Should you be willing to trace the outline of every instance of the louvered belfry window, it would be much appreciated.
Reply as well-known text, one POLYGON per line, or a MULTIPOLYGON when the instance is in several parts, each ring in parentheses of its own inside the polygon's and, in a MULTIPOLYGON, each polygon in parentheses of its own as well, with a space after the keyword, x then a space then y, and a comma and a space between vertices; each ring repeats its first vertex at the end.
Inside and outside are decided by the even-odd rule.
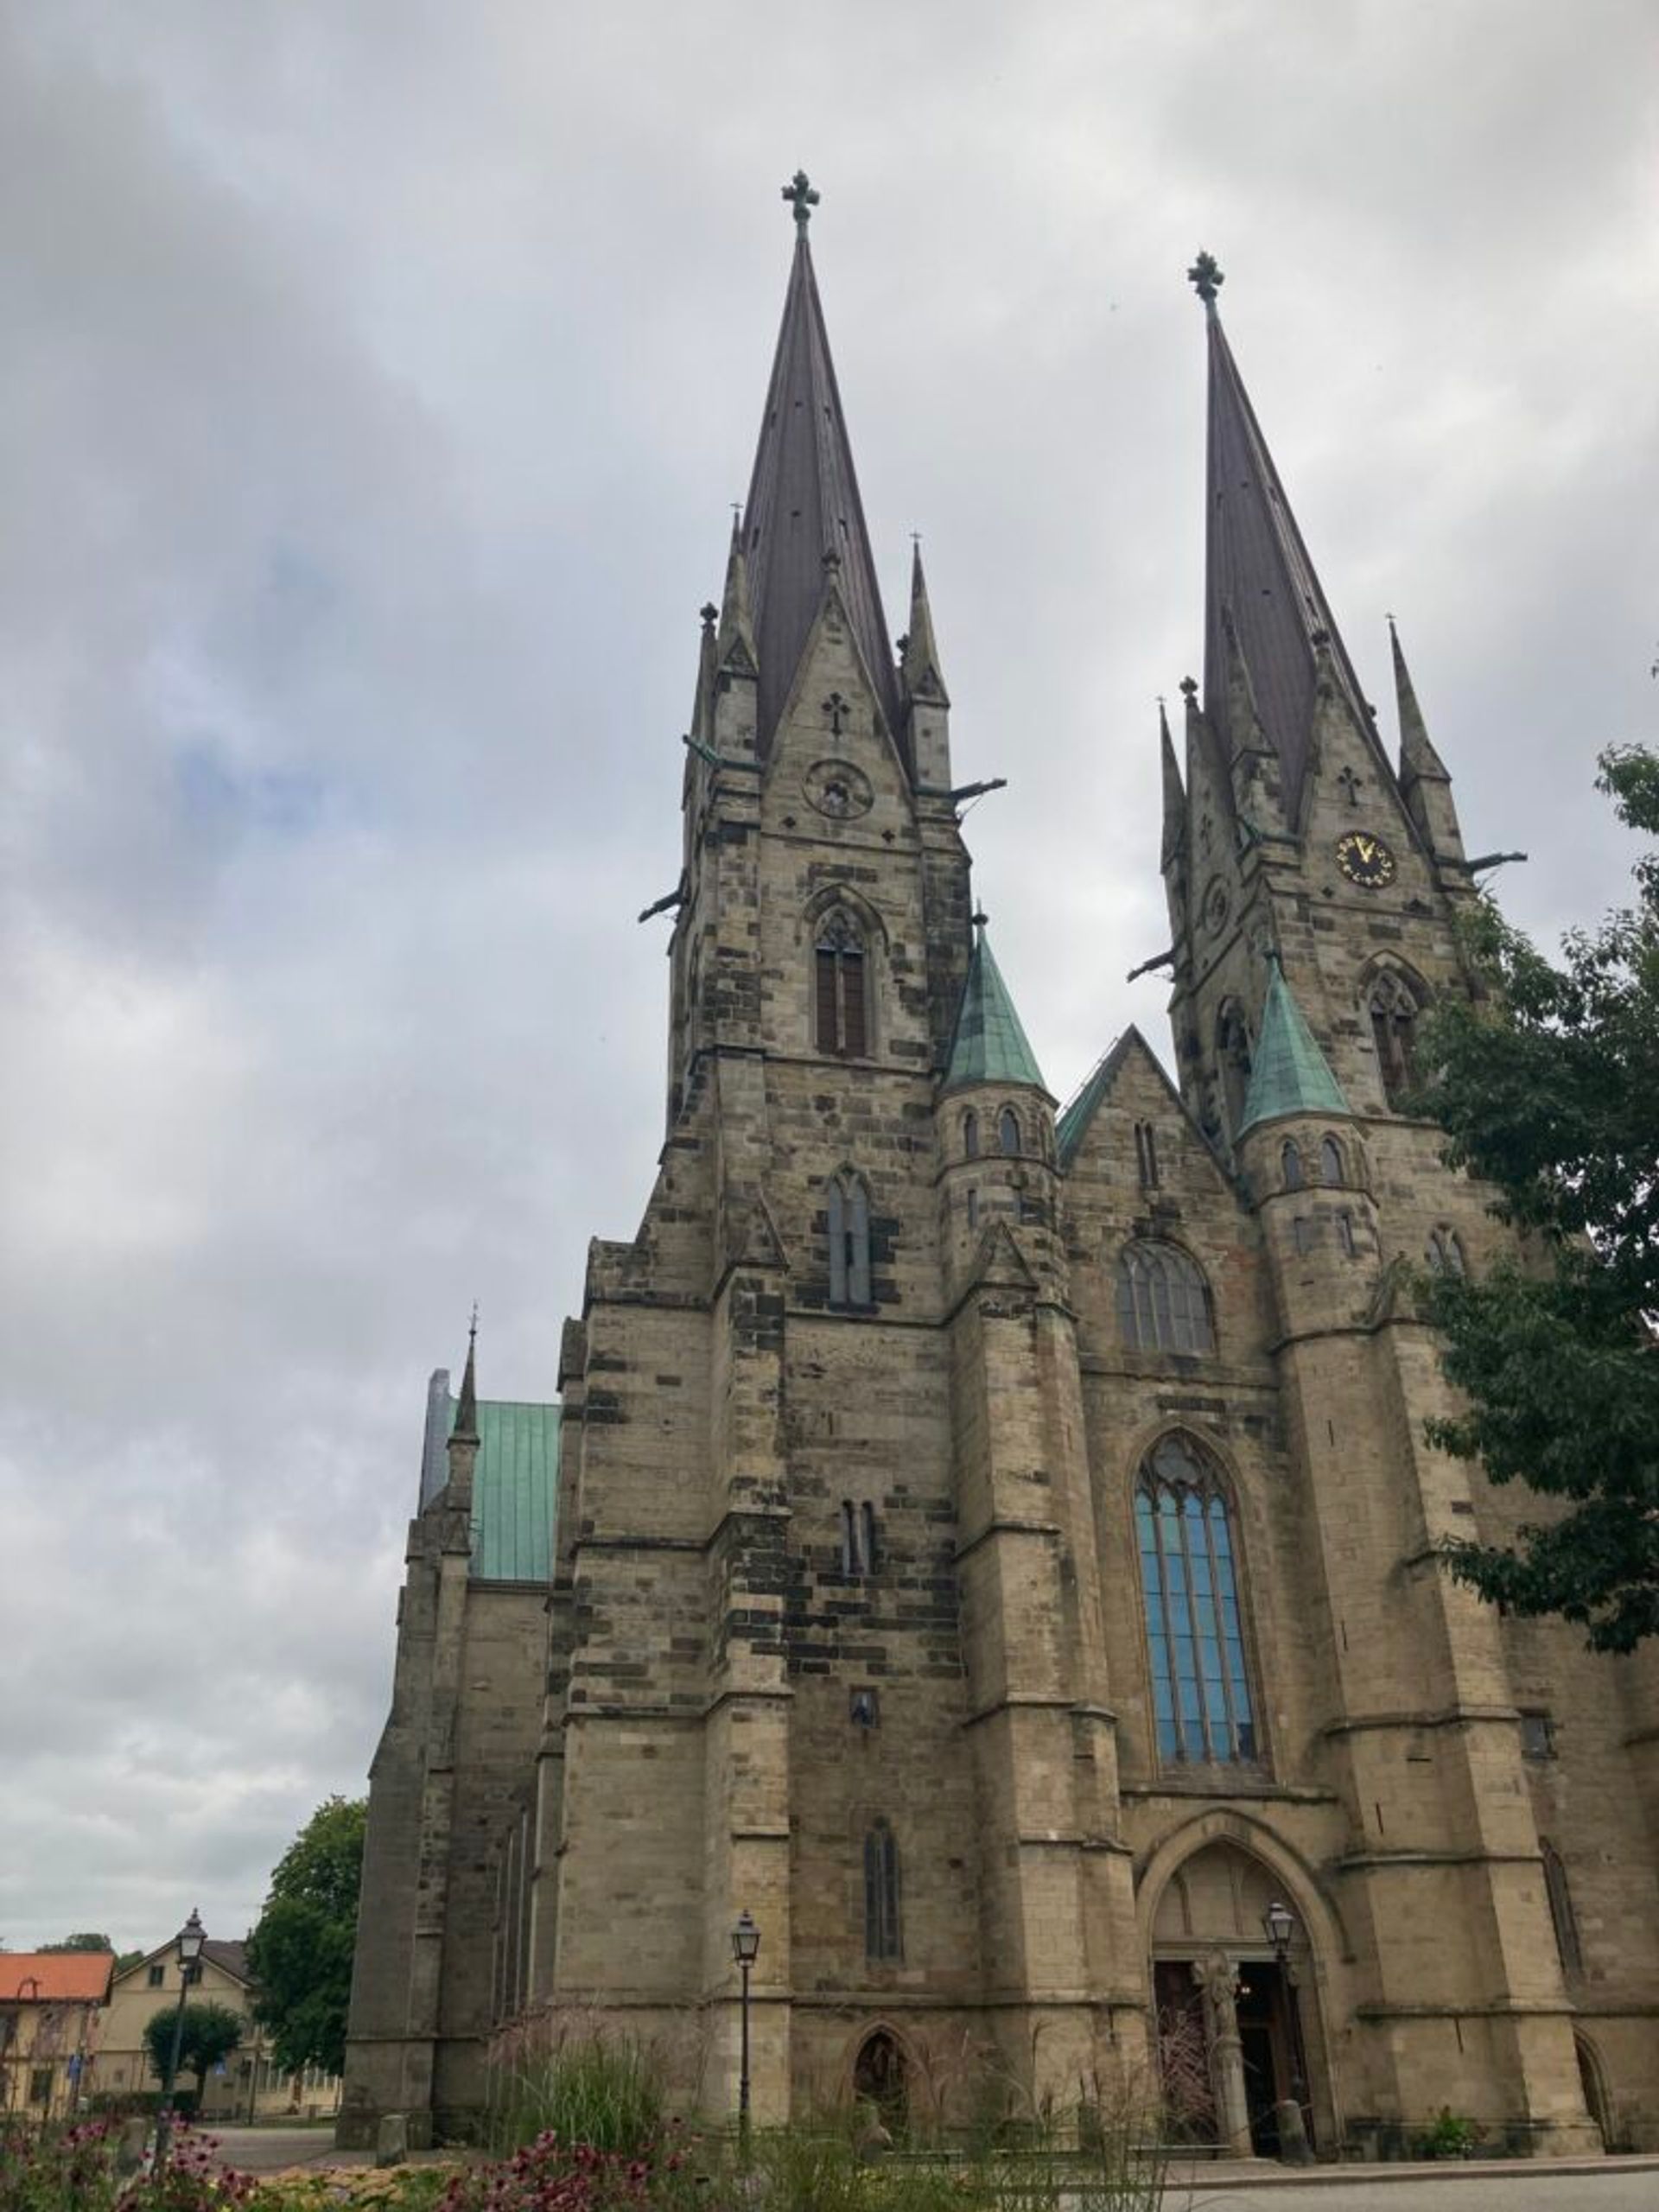
POLYGON ((843 909, 835 908, 826 915, 815 939, 815 1024, 818 1050, 838 1057, 861 1058, 868 1051, 868 963, 863 943, 855 925, 843 909))
POLYGON ((873 1961, 898 1961, 903 1955, 899 1914, 899 1882, 898 1847, 892 1828, 884 1819, 878 1819, 866 1834, 864 1846, 865 1929, 866 1956, 873 1961))

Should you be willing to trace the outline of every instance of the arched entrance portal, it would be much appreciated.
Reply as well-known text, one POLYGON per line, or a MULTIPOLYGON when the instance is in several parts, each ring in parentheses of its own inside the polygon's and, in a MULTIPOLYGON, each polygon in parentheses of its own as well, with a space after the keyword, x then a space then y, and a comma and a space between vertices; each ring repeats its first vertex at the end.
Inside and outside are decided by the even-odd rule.
POLYGON ((907 2067, 902 2047, 891 2031, 882 2027, 868 2036, 859 2049, 853 2071, 854 2098, 872 2108, 890 2137, 899 2141, 906 2133, 908 2116, 907 2067))
POLYGON ((1152 1975, 1157 2045, 1164 2094, 1177 2126, 1190 2140, 1274 2157, 1281 2150, 1278 2107, 1292 2102, 1301 2109, 1306 2141, 1314 2143, 1307 2044, 1317 2031, 1309 1990, 1307 1932, 1296 1920, 1285 1956, 1279 1955, 1268 1928, 1269 1907, 1284 1906, 1283 1884, 1261 1859, 1231 1840, 1216 1840, 1196 1851, 1173 1872, 1157 1904, 1152 1934, 1152 1975))

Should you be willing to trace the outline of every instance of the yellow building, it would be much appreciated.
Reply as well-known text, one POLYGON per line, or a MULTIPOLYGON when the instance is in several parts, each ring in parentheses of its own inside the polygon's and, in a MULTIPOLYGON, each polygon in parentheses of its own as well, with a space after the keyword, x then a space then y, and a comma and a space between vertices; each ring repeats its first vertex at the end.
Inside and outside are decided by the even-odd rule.
MULTIPOLYGON (((270 2055, 268 2034, 253 2016, 254 1991, 242 1942, 208 1939, 191 1974, 190 2002, 219 2004, 237 2013, 244 2022, 244 2038, 219 2069, 209 2070, 199 2110, 201 2119, 219 2123, 299 2115, 315 2119, 332 2115, 339 2107, 340 2079, 312 2067, 297 2075, 279 2071, 270 2055)), ((91 2094, 111 2099, 152 2094, 162 2087, 144 2043, 145 2026, 158 2010, 177 2006, 182 1969, 171 1941, 113 1977, 97 2043, 96 2057, 82 2086, 91 2094)), ((194 2087, 194 2075, 181 2072, 182 2087, 194 2087)))

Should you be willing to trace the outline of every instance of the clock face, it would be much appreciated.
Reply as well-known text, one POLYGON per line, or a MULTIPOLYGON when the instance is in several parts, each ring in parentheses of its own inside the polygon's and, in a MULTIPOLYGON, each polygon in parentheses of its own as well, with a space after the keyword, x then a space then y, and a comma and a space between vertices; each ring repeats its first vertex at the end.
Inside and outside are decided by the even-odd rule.
POLYGON ((1392 849, 1381 836, 1357 830, 1345 833, 1336 841, 1335 854, 1338 867, 1346 879, 1361 888, 1382 888, 1393 882, 1398 867, 1392 849))

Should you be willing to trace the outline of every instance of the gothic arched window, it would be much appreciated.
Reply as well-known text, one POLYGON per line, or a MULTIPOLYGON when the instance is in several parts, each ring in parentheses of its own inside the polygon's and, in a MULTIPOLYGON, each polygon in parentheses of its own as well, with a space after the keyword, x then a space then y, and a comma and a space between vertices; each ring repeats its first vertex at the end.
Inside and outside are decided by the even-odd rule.
POLYGON ((1325 1185, 1333 1186, 1342 1185, 1345 1179, 1344 1160, 1341 1146, 1333 1135, 1326 1135, 1321 1140, 1319 1154, 1320 1179, 1325 1185))
POLYGON ((815 938, 814 1031, 818 1051, 840 1057, 861 1057, 868 1051, 868 965, 862 938, 851 918, 843 908, 833 907, 822 918, 815 938))
POLYGON ((1583 1963, 1580 1942, 1565 1866, 1558 1853, 1550 1843, 1540 1840, 1547 1897, 1560 1961, 1564 1974, 1573 1974, 1581 1971, 1583 1963))
POLYGON ((1116 1302, 1122 1341, 1130 1347, 1205 1355, 1215 1350, 1206 1284, 1198 1265, 1179 1247, 1159 1241, 1140 1240, 1126 1245, 1117 1262, 1116 1302))
POLYGON ((1004 1107, 999 1114, 997 1125, 998 1149, 1003 1155, 1018 1156, 1021 1150, 1020 1130, 1017 1117, 1011 1108, 1004 1107))
POLYGON ((1294 1141, 1287 1140, 1281 1149, 1281 1171, 1283 1188, 1288 1192, 1303 1188, 1305 1179, 1300 1152, 1294 1141))
POLYGON ((1166 1760, 1194 1763, 1251 1761, 1258 1753, 1242 1624, 1233 1538, 1227 1497, 1214 1468, 1180 1435, 1169 1435, 1154 1446, 1141 1470, 1135 1497, 1135 1515, 1151 1663, 1154 1720, 1159 1753, 1166 1760))
POLYGON ((1448 1274, 1461 1276, 1467 1273, 1466 1259, 1461 1242, 1454 1230, 1443 1225, 1432 1231, 1427 1244, 1425 1256, 1429 1270, 1435 1274, 1448 1274))
POLYGON ((962 1121, 962 1136, 964 1158, 972 1160, 979 1155, 979 1124, 977 1114, 970 1109, 963 1114, 962 1121))
POLYGON ((1224 1003, 1217 1020, 1217 1058, 1226 1108, 1229 1138, 1236 1139, 1243 1117, 1252 1065, 1252 1055, 1248 1026, 1242 1008, 1235 1000, 1224 1003))
POLYGON ((874 1961, 897 1961, 903 1958, 899 1913, 899 1875, 898 1846, 891 1827, 885 1819, 877 1819, 865 1835, 863 1855, 865 1910, 865 1948, 867 1958, 874 1961))
POLYGON ((830 1304, 835 1306, 866 1306, 871 1302, 868 1192, 861 1178, 846 1170, 831 1179, 825 1192, 829 1250, 830 1304))
POLYGON ((1375 976, 1369 989, 1366 1004, 1387 1103, 1396 1108, 1414 1086, 1414 1078, 1415 1027, 1421 1009, 1419 998, 1398 970, 1385 968, 1375 976))

